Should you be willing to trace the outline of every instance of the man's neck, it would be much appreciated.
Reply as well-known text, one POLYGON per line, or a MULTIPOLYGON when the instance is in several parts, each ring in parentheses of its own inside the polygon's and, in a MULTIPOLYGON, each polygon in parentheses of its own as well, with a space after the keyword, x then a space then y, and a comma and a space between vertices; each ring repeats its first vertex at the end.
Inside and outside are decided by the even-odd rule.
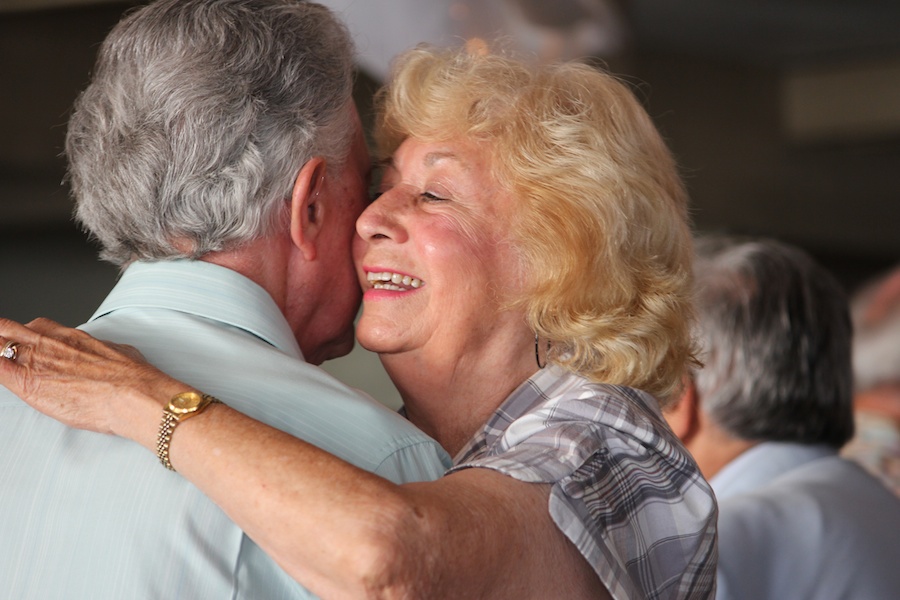
POLYGON ((714 424, 710 423, 707 416, 706 421, 696 435, 684 445, 694 458, 704 477, 709 480, 722 470, 725 466, 758 443, 733 437, 714 424))
POLYGON ((275 237, 266 237, 242 245, 236 249, 219 252, 213 252, 203 256, 200 260, 221 266, 232 270, 248 278, 267 291, 273 299, 281 312, 285 312, 287 297, 286 258, 285 241, 275 237))

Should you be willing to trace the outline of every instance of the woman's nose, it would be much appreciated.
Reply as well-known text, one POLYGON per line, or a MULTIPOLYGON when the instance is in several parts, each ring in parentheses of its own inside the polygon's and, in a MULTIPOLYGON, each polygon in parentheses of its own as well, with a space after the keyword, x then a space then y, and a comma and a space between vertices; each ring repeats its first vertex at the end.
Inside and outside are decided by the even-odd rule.
POLYGON ((366 241, 373 241, 379 239, 390 239, 398 243, 404 243, 408 237, 406 230, 402 223, 404 210, 403 205, 402 195, 394 190, 391 190, 382 194, 363 211, 356 223, 357 234, 366 241))

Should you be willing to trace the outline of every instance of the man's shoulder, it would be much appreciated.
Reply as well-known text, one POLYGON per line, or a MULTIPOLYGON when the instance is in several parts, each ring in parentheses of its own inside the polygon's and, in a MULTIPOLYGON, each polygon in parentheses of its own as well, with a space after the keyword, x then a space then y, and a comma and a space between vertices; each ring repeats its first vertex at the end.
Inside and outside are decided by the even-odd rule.
POLYGON ((900 571, 896 570, 895 558, 900 552, 900 539, 895 535, 900 523, 900 502, 878 482, 848 461, 833 455, 802 465, 754 490, 727 498, 719 503, 718 539, 719 549, 719 579, 732 594, 728 597, 755 598, 821 597, 885 597, 872 590, 896 589, 900 582, 900 571), (855 565, 854 569, 846 569, 850 561, 855 565))
MULTIPOLYGON (((799 539, 811 543, 809 550, 813 552, 825 537, 851 539, 882 538, 880 524, 886 520, 900 524, 900 500, 895 497, 878 481, 854 463, 838 456, 827 456, 795 467, 760 488, 719 501, 719 531, 721 548, 751 547, 755 543, 759 545, 778 544, 780 540, 786 541, 789 547, 794 547, 799 539)), ((900 552, 900 539, 894 544, 900 552)))
POLYGON ((85 329, 104 339, 135 346, 153 365, 176 378, 215 396, 233 408, 271 426, 303 439, 364 469, 377 472, 397 460, 407 461, 410 455, 421 455, 420 462, 432 466, 416 478, 432 478, 446 467, 443 452, 435 442, 400 416, 363 393, 344 384, 325 371, 243 329, 195 315, 155 309, 134 312, 119 311, 92 322, 85 329))
POLYGON ((829 498, 838 499, 849 503, 862 497, 873 495, 880 498, 883 487, 879 482, 856 463, 836 454, 830 454, 804 463, 787 470, 764 485, 746 494, 737 496, 753 499, 770 499, 776 501, 795 503, 800 498, 829 498))

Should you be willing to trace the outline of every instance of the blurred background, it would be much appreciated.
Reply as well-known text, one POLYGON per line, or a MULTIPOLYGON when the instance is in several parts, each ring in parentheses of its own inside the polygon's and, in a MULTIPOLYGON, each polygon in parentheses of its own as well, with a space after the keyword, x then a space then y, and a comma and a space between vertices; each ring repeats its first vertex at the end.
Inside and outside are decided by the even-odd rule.
MULTIPOLYGON (((772 236, 806 248, 837 275, 849 291, 900 260, 900 3, 895 0, 398 0, 324 0, 348 22, 359 51, 358 103, 365 119, 370 116, 370 95, 387 74, 390 57, 420 41, 451 45, 469 37, 504 37, 518 50, 546 59, 586 59, 617 74, 631 84, 675 153, 690 192, 695 229, 772 236)), ((96 259, 97 249, 73 224, 61 153, 69 110, 79 90, 86 86, 98 44, 126 10, 140 3, 117 0, 0 0, 0 316, 26 321, 43 315, 73 326, 86 320, 116 281, 117 269, 96 259)), ((399 400, 375 358, 359 348, 349 357, 328 363, 326 368, 392 406, 399 400)))

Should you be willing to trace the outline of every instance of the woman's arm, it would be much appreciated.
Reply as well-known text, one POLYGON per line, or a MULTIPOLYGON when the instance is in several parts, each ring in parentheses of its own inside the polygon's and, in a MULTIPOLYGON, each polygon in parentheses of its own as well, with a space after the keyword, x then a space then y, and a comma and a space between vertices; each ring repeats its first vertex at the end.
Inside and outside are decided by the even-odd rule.
MULTIPOLYGON (((553 523, 548 512, 549 485, 523 483, 487 469, 466 469, 433 482, 398 486, 346 463, 313 446, 222 405, 213 405, 199 416, 179 424, 171 442, 170 459, 175 468, 213 500, 293 577, 324 598, 488 598, 607 597, 593 570, 553 523)), ((129 437, 154 453, 163 404, 176 393, 191 389, 135 359, 122 347, 109 347, 80 332, 40 319, 27 327, 0 320, 0 344, 11 338, 21 343, 17 362, 0 359, 0 382, 37 409, 69 425, 129 437)))
POLYGON ((486 469, 468 469, 433 482, 399 486, 354 467, 303 442, 218 405, 203 417, 185 422, 172 440, 171 456, 174 466, 221 506, 261 546, 295 578, 323 597, 410 598, 497 598, 600 597, 601 587, 592 569, 553 524, 547 509, 549 486, 523 483, 486 469))

